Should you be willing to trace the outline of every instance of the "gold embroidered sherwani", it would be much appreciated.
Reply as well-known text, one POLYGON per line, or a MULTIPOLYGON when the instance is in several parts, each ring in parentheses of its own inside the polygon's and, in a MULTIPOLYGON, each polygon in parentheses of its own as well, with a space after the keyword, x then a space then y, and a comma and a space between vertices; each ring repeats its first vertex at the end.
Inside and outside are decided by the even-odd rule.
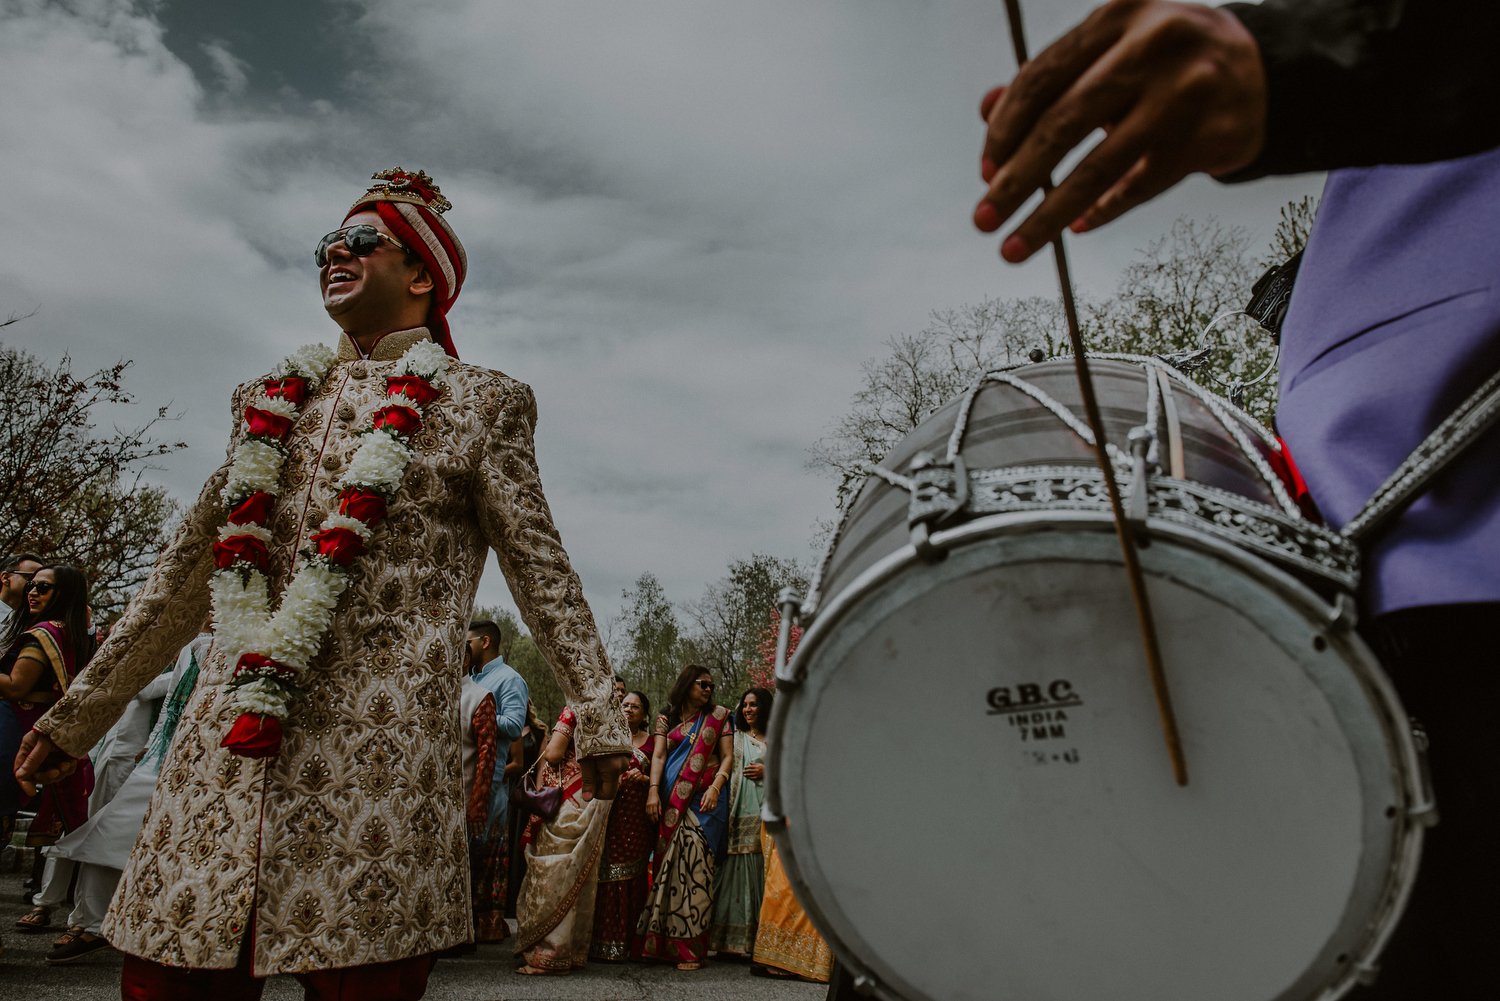
MULTIPOLYGON (((302 677, 307 697, 294 703, 279 756, 264 761, 235 756, 218 746, 238 715, 227 686, 233 666, 212 650, 161 771, 159 784, 103 930, 125 952, 175 967, 230 968, 253 913, 255 974, 292 973, 394 960, 447 948, 470 938, 459 707, 467 623, 489 546, 494 548, 521 613, 579 717, 579 754, 630 753, 629 733, 614 703, 611 673, 591 613, 549 514, 534 456, 535 401, 528 387, 500 373, 451 360, 442 397, 426 408, 413 459, 335 611, 321 652, 302 677)), ((195 635, 209 610, 213 544, 226 515, 219 494, 227 478, 228 461, 210 481, 109 639, 58 705, 36 726, 66 752, 81 756, 103 735, 135 694, 195 635)), ((277 601, 307 536, 337 504, 335 485, 386 393, 384 379, 406 348, 429 335, 423 328, 386 335, 366 361, 344 335, 337 364, 307 403, 288 440, 288 457, 271 521, 270 593, 277 601)), ((259 379, 235 391, 231 455, 243 432, 242 413, 261 386, 259 379)))

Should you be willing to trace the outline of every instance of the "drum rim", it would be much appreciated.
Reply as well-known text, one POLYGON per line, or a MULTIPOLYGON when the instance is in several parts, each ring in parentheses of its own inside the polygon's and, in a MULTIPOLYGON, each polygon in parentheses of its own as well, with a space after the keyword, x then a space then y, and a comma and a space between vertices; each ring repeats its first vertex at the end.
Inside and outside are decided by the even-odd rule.
MULTIPOLYGON (((1304 583, 1265 560, 1225 542, 1171 522, 1150 518, 1146 526, 1152 536, 1226 561, 1277 594, 1312 621, 1327 621, 1325 636, 1345 662, 1359 663, 1359 676, 1388 741, 1390 764, 1407 810, 1393 837, 1386 879, 1357 955, 1353 955, 1341 974, 1315 995, 1303 995, 1297 1001, 1331 1001, 1344 995, 1358 983, 1371 981, 1378 967, 1376 962, 1405 908, 1416 876, 1426 819, 1436 813, 1423 783, 1421 758, 1396 691, 1373 654, 1353 630, 1352 604, 1345 594, 1332 606, 1304 583)), ((781 753, 786 741, 785 722, 804 680, 808 662, 863 600, 923 560, 909 544, 875 562, 821 607, 777 685, 779 695, 767 739, 766 804, 762 815, 774 834, 788 879, 807 913, 839 958, 855 975, 859 988, 887 1001, 908 1001, 923 995, 898 993, 841 940, 803 874, 781 816, 781 753)), ((934 535, 931 542, 948 552, 993 538, 1064 530, 1114 533, 1110 514, 1067 509, 993 514, 934 535)))

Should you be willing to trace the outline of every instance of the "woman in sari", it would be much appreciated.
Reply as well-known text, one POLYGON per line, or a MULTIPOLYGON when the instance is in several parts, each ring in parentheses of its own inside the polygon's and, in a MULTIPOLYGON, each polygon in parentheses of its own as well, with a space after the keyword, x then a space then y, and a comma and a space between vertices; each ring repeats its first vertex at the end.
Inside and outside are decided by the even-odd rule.
POLYGON ((669 713, 657 718, 656 731, 660 737, 653 752, 651 784, 647 799, 648 816, 659 822, 654 861, 654 882, 638 925, 632 953, 635 958, 676 962, 679 970, 697 970, 706 957, 712 906, 712 884, 716 861, 724 855, 729 801, 722 796, 733 754, 733 724, 728 710, 713 703, 714 684, 707 669, 689 664, 679 675, 668 696, 669 713))
POLYGON ((632 938, 649 890, 647 869, 656 831, 646 812, 652 756, 657 737, 649 731, 650 703, 644 692, 627 692, 621 705, 631 730, 633 757, 620 781, 620 787, 610 813, 600 874, 590 958, 609 961, 623 961, 629 958, 632 938))
POLYGON ((765 862, 765 886, 751 969, 753 975, 777 978, 798 978, 825 983, 829 982, 834 963, 832 952, 815 928, 793 893, 771 836, 762 829, 762 843, 765 862))
MULTIPOLYGON (((87 585, 83 574, 71 566, 55 565, 38 570, 25 588, 26 609, 13 617, 0 667, 0 691, 20 732, 24 733, 59 700, 93 653, 93 642, 88 633, 87 585)), ((26 841, 28 848, 49 845, 87 820, 87 800, 94 784, 91 763, 85 756, 71 775, 42 789, 35 799, 36 814, 26 841)), ((16 923, 25 931, 39 931, 50 925, 50 906, 38 906, 16 923)), ((28 784, 21 787, 25 794, 35 793, 28 784)), ((13 761, 17 749, 10 749, 8 762, 13 761)), ((2 773, 14 783, 7 766, 2 773)))
POLYGON ((528 975, 566 975, 586 963, 593 925, 599 861, 605 842, 605 830, 612 801, 594 798, 585 803, 582 797, 582 776, 572 738, 577 719, 572 707, 565 708, 542 755, 538 785, 556 787, 563 790, 563 800, 556 818, 548 823, 534 816, 525 856, 526 867, 517 907, 518 925, 515 953, 524 963, 516 972, 528 975))
POLYGON ((761 808, 763 800, 764 756, 766 746, 764 728, 770 717, 773 695, 764 688, 752 688, 742 695, 735 716, 732 763, 729 781, 729 817, 726 858, 715 874, 713 889, 713 915, 709 936, 709 947, 721 954, 752 956, 764 890, 764 865, 761 841, 761 808))

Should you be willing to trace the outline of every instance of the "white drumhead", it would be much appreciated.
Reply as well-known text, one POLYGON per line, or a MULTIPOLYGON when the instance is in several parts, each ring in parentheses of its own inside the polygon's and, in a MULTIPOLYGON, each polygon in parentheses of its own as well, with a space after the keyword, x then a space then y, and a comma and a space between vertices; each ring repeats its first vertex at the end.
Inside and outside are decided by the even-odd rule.
POLYGON ((1401 842, 1411 836, 1406 815, 1407 766, 1390 699, 1358 639, 1331 632, 1314 596, 1272 569, 1255 576, 1226 560, 1222 547, 1158 541, 1142 553, 1191 782, 1174 784, 1117 544, 1107 525, 990 536, 975 522, 968 542, 938 565, 911 563, 818 621, 797 658, 807 683, 785 700, 775 766, 788 826, 783 842, 799 885, 821 925, 889 994, 920 1001, 1298 1001, 1342 992, 1399 890, 1401 842))

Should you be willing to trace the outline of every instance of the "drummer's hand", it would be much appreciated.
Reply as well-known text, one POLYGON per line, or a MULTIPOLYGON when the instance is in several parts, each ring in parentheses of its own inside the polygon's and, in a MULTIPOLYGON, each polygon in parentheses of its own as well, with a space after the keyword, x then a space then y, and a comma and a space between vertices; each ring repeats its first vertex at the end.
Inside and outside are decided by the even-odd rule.
POLYGON ((1102 225, 1198 171, 1221 175, 1251 164, 1264 144, 1267 100, 1265 77, 1256 40, 1232 13, 1210 7, 1153 0, 1112 0, 1024 66, 1009 86, 994 89, 981 101, 981 115, 989 124, 981 161, 981 177, 991 188, 972 216, 981 232, 995 232, 1048 178, 1061 160, 1096 129, 1109 133, 1002 244, 1001 255, 1014 264, 1024 260, 1069 225, 1077 233, 1102 225))
POLYGON ((759 762, 745 765, 743 774, 745 778, 755 781, 759 781, 763 778, 764 772, 764 767, 759 762))
POLYGON ((18 780, 26 780, 41 784, 57 782, 73 773, 79 761, 65 754, 46 736, 34 730, 24 736, 14 762, 14 772, 18 780))
POLYGON ((582 758, 579 762, 582 775, 582 798, 586 802, 594 798, 613 800, 617 793, 620 776, 630 762, 630 756, 625 754, 610 754, 582 758))
POLYGON ((658 787, 653 785, 647 794, 646 809, 648 816, 653 823, 660 821, 662 811, 658 787))

